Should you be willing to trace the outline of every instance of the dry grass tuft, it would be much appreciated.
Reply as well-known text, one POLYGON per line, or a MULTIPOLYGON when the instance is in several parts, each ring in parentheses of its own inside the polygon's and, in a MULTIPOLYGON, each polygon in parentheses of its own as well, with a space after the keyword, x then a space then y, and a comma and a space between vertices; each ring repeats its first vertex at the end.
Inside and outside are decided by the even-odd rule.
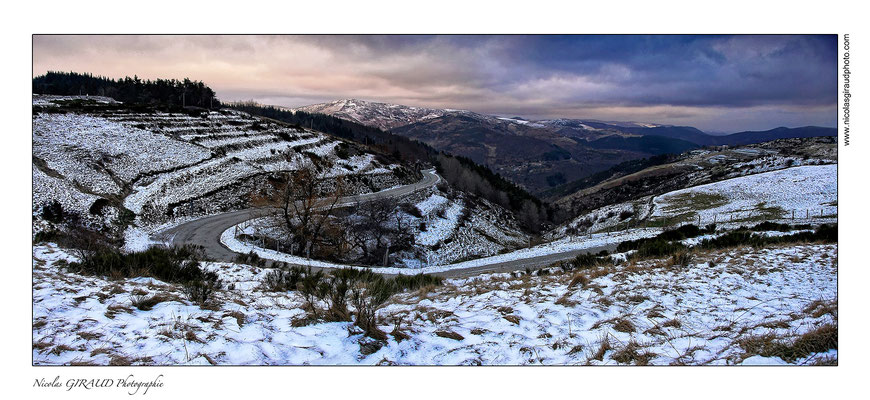
POLYGON ((634 294, 636 295, 632 295, 627 298, 627 301, 631 303, 638 304, 642 303, 645 301, 650 299, 650 298, 644 295, 638 294, 634 294))
POLYGON ((235 319, 237 323, 240 328, 244 325, 246 319, 245 314, 240 311, 229 311, 224 313, 223 313, 222 317, 231 317, 235 319))
POLYGON ((579 353, 583 350, 583 346, 582 344, 578 344, 574 346, 566 353, 569 355, 571 355, 579 353))
POLYGON ((635 332, 636 328, 632 322, 626 319, 619 319, 613 326, 614 330, 625 333, 631 333, 635 332))
POLYGON ((425 314, 429 321, 436 322, 436 323, 440 320, 453 316, 454 314, 453 312, 448 310, 433 309, 425 314))
POLYGON ((519 325, 521 318, 515 315, 506 315, 502 317, 515 325, 519 325))
POLYGON ((77 335, 82 338, 86 340, 95 340, 101 338, 103 335, 99 333, 93 332, 78 332, 77 335))
POLYGON ((185 334, 185 340, 192 342, 196 342, 203 343, 205 342, 200 339, 199 339, 195 333, 191 330, 187 330, 185 334))
POLYGON ((798 359, 807 357, 813 354, 825 352, 838 347, 838 327, 834 324, 824 324, 799 336, 791 342, 771 333, 747 337, 737 342, 745 351, 744 358, 754 355, 760 355, 764 357, 778 357, 787 362, 792 363, 798 359))
POLYGON ((397 342, 400 342, 404 340, 408 340, 411 339, 411 336, 401 331, 398 325, 396 325, 393 330, 390 334, 391 335, 395 338, 397 342))
POLYGON ((835 320, 838 316, 838 302, 837 298, 832 300, 816 300, 807 305, 803 310, 804 313, 810 315, 814 318, 818 318, 824 315, 831 315, 835 320))
POLYGON ((101 354, 110 354, 111 352, 111 350, 107 348, 99 348, 92 350, 90 354, 91 357, 94 357, 101 354))
POLYGON ((643 351, 644 349, 633 340, 621 348, 615 350, 614 354, 610 358, 621 364, 631 364, 632 362, 636 365, 648 365, 650 361, 655 358, 658 354, 648 351, 643 351))
POLYGON ((505 315, 512 314, 514 310, 512 307, 506 306, 501 306, 496 309, 503 315, 505 315))
POLYGON ((32 344, 32 349, 36 349, 41 351, 53 345, 54 344, 50 342, 40 341, 32 344))
POLYGON ((604 357, 605 353, 613 348, 611 344, 608 336, 604 336, 601 340, 597 349, 590 358, 595 360, 602 361, 604 357))
POLYGON ((565 307, 572 307, 578 304, 578 302, 570 299, 571 295, 570 293, 565 293, 565 294, 555 301, 555 304, 564 306, 565 307))
POLYGON ((144 311, 148 311, 161 302, 175 301, 179 300, 177 296, 164 293, 159 293, 154 295, 150 296, 139 295, 139 296, 134 295, 131 299, 132 305, 138 309, 144 311))
POLYGON ((62 352, 71 351, 75 351, 76 349, 72 347, 65 344, 61 344, 52 348, 49 352, 49 354, 57 355, 59 356, 62 352))
POLYGON ((679 329, 682 325, 680 321, 678 319, 674 318, 663 323, 662 326, 665 327, 670 327, 679 329))
POLYGON ((584 288, 589 284, 590 280, 585 274, 579 273, 572 278, 568 286, 571 288, 575 287, 579 285, 582 288, 584 288))
POLYGON ((444 330, 440 330, 435 332, 437 336, 455 340, 460 341, 464 340, 463 336, 455 332, 444 330))

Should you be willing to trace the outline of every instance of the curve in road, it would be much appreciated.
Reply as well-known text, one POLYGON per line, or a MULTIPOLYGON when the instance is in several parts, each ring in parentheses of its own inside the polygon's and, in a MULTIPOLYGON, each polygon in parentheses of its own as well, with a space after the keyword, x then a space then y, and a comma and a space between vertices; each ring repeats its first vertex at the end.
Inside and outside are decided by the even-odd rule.
MULTIPOLYGON (((202 246, 207 257, 214 260, 230 262, 234 261, 239 253, 234 252, 221 243, 220 237, 224 231, 249 220, 264 216, 268 212, 263 209, 246 209, 208 216, 167 229, 159 234, 173 238, 170 242, 176 245, 192 244, 202 246)), ((431 274, 447 277, 461 277, 484 273, 506 272, 539 267, 570 259, 584 253, 596 253, 602 250, 613 251, 617 244, 608 244, 585 249, 556 252, 550 254, 494 263, 472 267, 436 272, 431 274)), ((432 170, 424 170, 422 180, 410 185, 406 185, 377 192, 341 198, 337 205, 342 207, 349 206, 360 202, 384 198, 403 196, 437 184, 441 178, 432 170)), ((315 270, 323 268, 311 267, 315 270)))
MULTIPOLYGON (((246 209, 208 216, 181 224, 158 233, 158 236, 171 237, 171 244, 178 245, 190 244, 202 246, 208 258, 218 261, 234 261, 238 254, 225 247, 220 241, 221 234, 226 230, 240 223, 267 215, 267 209, 246 209)), ((422 171, 423 179, 413 184, 400 186, 376 192, 352 196, 342 197, 336 205, 338 207, 344 207, 371 200, 403 196, 435 185, 442 179, 431 169, 422 171)))

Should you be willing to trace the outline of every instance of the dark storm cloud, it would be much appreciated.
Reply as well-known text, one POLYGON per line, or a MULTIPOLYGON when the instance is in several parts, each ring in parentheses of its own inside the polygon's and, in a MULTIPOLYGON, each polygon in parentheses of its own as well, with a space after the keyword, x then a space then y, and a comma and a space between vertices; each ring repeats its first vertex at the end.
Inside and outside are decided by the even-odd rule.
POLYGON ((291 106, 349 97, 422 106, 469 109, 481 112, 539 117, 575 117, 632 120, 699 125, 702 129, 731 130, 811 123, 832 126, 836 123, 836 36, 712 36, 678 35, 628 36, 624 35, 572 36, 472 36, 390 35, 344 36, 38 36, 34 38, 34 75, 51 69, 88 71, 111 76, 174 77, 188 76, 208 82, 225 100, 253 99, 291 106))

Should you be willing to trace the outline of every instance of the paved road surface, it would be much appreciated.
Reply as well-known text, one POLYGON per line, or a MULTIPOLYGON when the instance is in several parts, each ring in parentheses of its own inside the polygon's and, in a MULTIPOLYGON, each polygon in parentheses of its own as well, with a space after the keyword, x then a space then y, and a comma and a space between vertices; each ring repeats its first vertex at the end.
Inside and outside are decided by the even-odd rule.
MULTIPOLYGON (((248 220, 266 215, 268 210, 264 209, 247 209, 208 216, 182 224, 159 233, 159 236, 172 237, 172 243, 176 245, 191 244, 202 246, 209 258, 218 261, 234 261, 237 254, 224 246, 220 241, 220 237, 223 232, 233 226, 248 220)), ((433 186, 440 181, 440 177, 432 170, 424 170, 422 179, 416 183, 366 194, 345 197, 340 199, 336 206, 346 206, 353 205, 359 202, 407 195, 417 190, 433 186)))
MULTIPOLYGON (((266 209, 247 209, 209 216, 182 224, 164 231, 159 235, 171 237, 174 245, 193 244, 202 246, 208 258, 215 260, 231 262, 235 260, 238 254, 225 247, 220 241, 221 234, 226 230, 245 221, 266 215, 266 209)), ((617 244, 612 244, 581 250, 576 250, 556 253, 523 259, 496 263, 475 267, 446 271, 433 274, 446 277, 461 277, 483 273, 506 272, 544 266, 560 261, 567 260, 586 252, 596 253, 602 250, 613 251, 617 244)), ((407 195, 419 189, 433 186, 440 181, 440 177, 431 170, 425 170, 422 178, 418 183, 366 194, 342 198, 339 202, 338 206, 348 206, 363 201, 407 195)))

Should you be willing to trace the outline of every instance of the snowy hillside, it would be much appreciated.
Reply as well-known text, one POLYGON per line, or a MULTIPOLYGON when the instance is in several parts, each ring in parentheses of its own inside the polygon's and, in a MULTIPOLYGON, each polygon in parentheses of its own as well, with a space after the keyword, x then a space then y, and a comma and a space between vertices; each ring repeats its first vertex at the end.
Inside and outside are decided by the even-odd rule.
POLYGON ((42 206, 56 200, 69 212, 73 212, 104 226, 113 225, 103 214, 117 215, 128 210, 136 215, 136 225, 145 228, 163 224, 174 219, 214 213, 243 206, 253 187, 270 173, 292 170, 313 160, 330 166, 331 170, 322 172, 327 176, 354 174, 369 176, 368 183, 352 189, 358 191, 370 191, 372 187, 388 187, 403 183, 392 174, 395 165, 384 165, 371 154, 355 153, 339 157, 336 149, 342 142, 319 132, 292 128, 235 111, 208 112, 199 116, 175 113, 130 111, 121 107, 99 108, 94 111, 66 108, 68 98, 53 96, 34 96, 33 140, 34 213, 37 217, 42 206), (95 201, 102 199, 108 205, 95 210, 95 201))
POLYGON ((837 214, 837 165, 821 165, 795 167, 736 178, 671 192, 654 198, 655 210, 652 214, 652 218, 669 216, 674 217, 691 211, 703 221, 710 221, 716 216, 739 214, 738 218, 768 213, 775 219, 790 216, 794 209, 796 217, 805 217, 807 211, 813 216, 837 214), (712 198, 716 198, 701 206, 697 201, 687 203, 687 199, 712 198))
POLYGON ((688 267, 671 266, 663 259, 586 271, 587 281, 567 272, 542 276, 495 274, 446 281, 443 286, 393 296, 379 312, 382 331, 390 333, 384 345, 375 345, 350 322, 305 323, 304 298, 297 292, 271 292, 260 289, 269 270, 240 264, 210 263, 205 266, 232 287, 216 294, 216 304, 203 308, 187 301, 179 286, 148 278, 110 280, 67 273, 60 261, 75 258, 51 245, 33 248, 33 359, 35 364, 119 365, 212 364, 246 365, 283 364, 499 364, 506 365, 529 364, 828 364, 837 362, 837 245, 809 245, 755 250, 748 248, 701 253, 688 267), (148 309, 138 309, 135 303, 150 298, 160 300, 148 309), (790 344, 801 340, 819 345, 789 350, 790 344), (828 347, 833 333, 833 348, 828 347))
POLYGON ((560 238, 569 233, 578 234, 642 226, 668 226, 682 223, 707 224, 716 223, 727 226, 756 222, 794 219, 803 223, 827 223, 836 222, 838 193, 837 188, 837 164, 800 166, 743 176, 669 192, 658 196, 646 196, 636 200, 608 205, 583 214, 547 234, 547 238, 560 238))

